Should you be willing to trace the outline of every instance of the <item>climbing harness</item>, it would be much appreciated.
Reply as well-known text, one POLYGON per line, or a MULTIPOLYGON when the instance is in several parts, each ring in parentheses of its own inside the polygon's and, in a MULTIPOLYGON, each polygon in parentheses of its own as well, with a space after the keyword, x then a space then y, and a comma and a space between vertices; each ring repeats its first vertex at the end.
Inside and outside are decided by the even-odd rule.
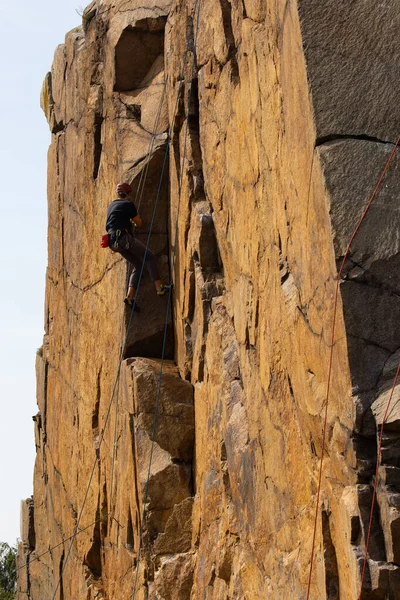
POLYGON ((129 242, 127 239, 124 245, 121 243, 120 239, 125 233, 129 233, 127 229, 124 230, 118 229, 114 232, 115 238, 115 239, 112 245, 112 249, 117 250, 120 248, 129 249, 129 242))
MULTIPOLYGON (((127 229, 117 229, 116 231, 108 233, 102 236, 101 241, 100 247, 105 248, 109 247, 116 251, 119 247, 125 247, 120 245, 119 238, 125 233, 129 233, 127 229), (111 237, 115 237, 114 242, 110 245, 111 237)), ((128 249, 130 244, 126 243, 125 248, 128 249)))

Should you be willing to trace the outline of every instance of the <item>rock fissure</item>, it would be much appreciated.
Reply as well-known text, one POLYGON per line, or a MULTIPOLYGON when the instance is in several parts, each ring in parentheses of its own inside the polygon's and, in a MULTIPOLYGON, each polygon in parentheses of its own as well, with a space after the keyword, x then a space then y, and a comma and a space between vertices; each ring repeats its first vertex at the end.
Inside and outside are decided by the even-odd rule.
MULTIPOLYGON (((364 272, 355 274, 357 275, 352 275, 351 271, 341 276, 341 281, 346 281, 350 282, 355 285, 361 286, 365 286, 372 289, 377 289, 391 297, 398 299, 400 298, 400 293, 397 291, 392 289, 387 285, 383 284, 370 273, 369 269, 364 266, 363 267, 363 263, 358 264, 357 262, 352 262, 364 272), (368 278, 367 280, 366 275, 368 278)), ((341 262, 340 257, 337 262, 341 262)))
POLYGON ((64 588, 62 576, 64 567, 64 563, 65 553, 63 549, 60 559, 59 570, 59 582, 60 580, 59 589, 59 596, 60 600, 64 600, 64 588))
POLYGON ((384 140, 365 134, 353 134, 355 135, 347 134, 330 134, 316 139, 315 147, 317 148, 323 145, 333 143, 337 141, 356 140, 361 140, 368 141, 380 144, 384 144, 394 146, 395 142, 388 140, 384 140))
POLYGON ((377 348, 386 352, 392 355, 396 353, 398 349, 389 348, 379 344, 377 341, 355 335, 352 332, 349 336, 349 338, 352 338, 356 340, 360 340, 364 342, 370 346, 377 348))
POLYGON ((65 267, 64 267, 66 275, 69 280, 69 283, 75 288, 81 292, 84 293, 91 290, 96 286, 101 283, 103 279, 118 263, 122 262, 122 258, 117 258, 114 262, 105 269, 101 277, 93 282, 84 286, 80 286, 76 283, 75 283, 65 267))

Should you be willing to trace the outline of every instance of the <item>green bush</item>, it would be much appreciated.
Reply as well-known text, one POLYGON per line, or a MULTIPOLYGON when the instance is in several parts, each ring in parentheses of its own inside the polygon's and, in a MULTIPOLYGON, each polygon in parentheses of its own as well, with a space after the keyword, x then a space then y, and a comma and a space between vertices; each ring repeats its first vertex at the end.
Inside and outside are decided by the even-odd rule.
POLYGON ((16 582, 16 560, 17 548, 9 546, 6 542, 0 542, 0 600, 12 600, 15 598, 16 582))

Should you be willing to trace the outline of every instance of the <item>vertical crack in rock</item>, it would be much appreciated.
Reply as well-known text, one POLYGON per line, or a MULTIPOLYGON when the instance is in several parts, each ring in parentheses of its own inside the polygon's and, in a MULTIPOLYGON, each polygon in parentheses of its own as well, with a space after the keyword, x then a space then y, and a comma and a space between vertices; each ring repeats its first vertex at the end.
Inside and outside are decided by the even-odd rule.
POLYGON ((35 523, 34 504, 33 497, 27 501, 28 513, 27 517, 28 523, 28 533, 27 538, 29 546, 29 551, 34 553, 36 545, 35 523))
POLYGON ((203 159, 200 141, 200 119, 198 79, 194 77, 191 81, 191 100, 187 110, 188 130, 187 150, 188 158, 187 173, 189 188, 188 206, 190 210, 186 221, 184 245, 187 253, 191 255, 189 271, 186 276, 188 284, 185 335, 187 351, 185 365, 185 379, 194 376, 197 381, 203 381, 204 373, 204 355, 206 344, 208 326, 211 314, 211 303, 214 298, 222 295, 224 287, 224 279, 222 263, 214 221, 212 205, 206 197, 204 186, 203 159), (192 373, 193 352, 199 339, 203 339, 196 363, 196 372, 192 373), (192 241, 188 244, 189 234, 192 241), (194 319, 196 311, 199 315, 194 319))
POLYGON ((188 134, 190 146, 191 161, 189 169, 191 192, 193 200, 205 200, 204 189, 204 178, 202 168, 203 162, 200 141, 200 121, 199 102, 198 79, 194 78, 191 82, 190 104, 187 117, 188 121, 188 134))
POLYGON ((377 452, 376 444, 374 442, 371 438, 358 435, 353 435, 353 446, 357 461, 357 479, 360 484, 368 484, 372 479, 375 473, 376 466, 377 452))
POLYGON ((61 554, 59 566, 59 598, 60 600, 64 600, 64 586, 63 575, 64 564, 65 554, 65 550, 63 549, 61 554))
POLYGON ((222 14, 223 27, 228 50, 227 60, 231 62, 231 81, 236 86, 239 82, 239 72, 238 63, 236 55, 237 51, 232 26, 232 6, 230 0, 219 0, 221 8, 222 14))
POLYGON ((182 176, 181 171, 182 167, 181 160, 181 149, 180 142, 181 132, 184 131, 185 117, 186 116, 185 107, 186 95, 188 94, 188 90, 186 86, 186 82, 182 83, 179 80, 176 85, 177 88, 174 93, 178 94, 176 101, 176 112, 171 137, 172 137, 171 142, 174 161, 174 165, 176 172, 176 179, 180 193, 180 188, 182 176))
POLYGON ((103 546, 108 533, 108 505, 107 486, 107 482, 104 482, 102 489, 101 512, 101 532, 100 530, 101 537, 101 541, 103 546))
POLYGON ((101 540, 100 503, 99 502, 96 512, 96 521, 91 538, 91 546, 86 556, 84 563, 90 570, 94 577, 98 579, 102 576, 101 540))
POLYGON ((126 535, 126 548, 131 552, 135 552, 134 533, 132 521, 131 510, 130 504, 128 507, 127 532, 126 535))
MULTIPOLYGON (((221 447, 221 467, 223 475, 223 479, 224 489, 227 501, 228 504, 232 503, 232 491, 230 478, 229 471, 228 456, 227 458, 226 445, 224 441, 221 447)), ((228 580, 229 578, 224 577, 222 578, 228 580)))
POLYGON ((94 129, 94 160, 93 179, 96 180, 99 172, 102 150, 101 135, 102 137, 102 126, 104 119, 102 115, 98 113, 95 114, 94 129))
POLYGON ((92 429, 93 437, 96 448, 98 447, 99 441, 99 432, 100 434, 99 425, 99 415, 101 395, 101 373, 102 369, 101 368, 97 374, 96 385, 96 397, 95 404, 93 409, 91 425, 92 429))
MULTIPOLYGON (((141 520, 141 512, 140 495, 139 491, 140 489, 140 485, 137 468, 138 468, 135 439, 135 423, 133 414, 129 414, 129 424, 130 442, 132 454, 133 474, 134 489, 135 493, 134 501, 134 505, 136 508, 136 520, 135 518, 136 526, 136 534, 137 538, 137 543, 139 543, 139 532, 142 525, 141 520)), ((128 518, 131 518, 131 509, 129 505, 128 518)), ((135 539, 133 539, 132 544, 133 550, 135 546, 135 539)))
MULTIPOLYGON (((141 178, 141 172, 134 168, 127 172, 127 179, 132 182, 133 196, 137 197, 139 191, 140 212, 144 225, 136 236, 143 244, 147 245, 149 227, 152 222, 152 233, 149 249, 156 255, 161 279, 165 282, 170 281, 169 264, 169 233, 168 229, 169 191, 168 160, 165 164, 165 146, 163 142, 148 159, 147 165, 141 165, 147 172, 145 190, 139 189, 141 178), (157 213, 153 214, 155 203, 158 197, 157 213), (159 179, 164 167, 164 175, 162 180, 159 179)), ((138 304, 140 308, 140 314, 135 314, 132 326, 129 331, 126 347, 125 358, 136 356, 160 358, 163 345, 166 314, 167 296, 161 297, 156 295, 153 283, 150 279, 148 271, 145 265, 138 295, 138 304), (143 302, 141 298, 149 298, 152 300, 143 302)), ((169 311, 167 329, 166 343, 164 351, 164 357, 170 359, 173 355, 174 344, 171 311, 169 311)), ((126 317, 126 325, 128 325, 130 314, 127 310, 126 317)))
POLYGON ((27 592, 26 595, 28 600, 32 599, 31 598, 31 578, 30 561, 31 555, 28 553, 26 556, 26 588, 27 592))
POLYGON ((335 548, 332 539, 330 529, 329 516, 327 510, 322 510, 322 529, 324 553, 325 576, 326 592, 326 600, 340 600, 339 589, 339 581, 338 568, 335 548))

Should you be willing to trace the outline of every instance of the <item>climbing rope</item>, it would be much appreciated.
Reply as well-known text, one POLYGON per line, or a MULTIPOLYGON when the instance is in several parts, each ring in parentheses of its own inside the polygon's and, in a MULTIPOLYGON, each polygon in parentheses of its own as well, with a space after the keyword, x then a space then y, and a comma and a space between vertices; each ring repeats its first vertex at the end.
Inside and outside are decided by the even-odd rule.
MULTIPOLYGON (((104 438, 106 428, 109 420, 110 414, 121 372, 122 362, 123 362, 131 326, 139 292, 147 256, 157 208, 160 194, 158 193, 149 230, 144 254, 140 272, 136 294, 132 307, 125 337, 120 353, 116 377, 114 383, 111 396, 106 413, 104 424, 99 439, 98 447, 96 450, 96 455, 91 473, 89 479, 81 508, 78 517, 74 532, 70 538, 71 542, 68 549, 52 599, 54 600, 61 583, 70 555, 73 545, 79 529, 79 524, 81 520, 84 508, 86 504, 91 485, 96 468, 97 463, 100 458, 100 451, 104 438)), ((156 124, 158 124, 160 109, 157 111, 156 124)), ((165 169, 166 160, 165 159, 161 175, 163 176, 165 169)), ((113 463, 115 460, 115 451, 113 451, 113 463)), ((163 93, 160 103, 165 99, 163 93)), ((114 469, 114 464, 112 468, 112 474, 114 469)), ((161 176, 160 185, 161 186, 162 177, 161 176)), ((150 142, 150 148, 152 147, 150 142)))
MULTIPOLYGON (((102 516, 83 528, 79 528, 79 531, 64 539, 60 542, 39 555, 31 559, 26 561, 22 566, 16 568, 16 571, 27 568, 31 564, 39 560, 43 557, 64 544, 65 543, 70 540, 75 536, 85 531, 102 520, 103 520, 104 516, 102 516)), ((107 517, 109 513, 106 515, 107 517)))
MULTIPOLYGON (((157 111, 149 146, 146 156, 145 165, 140 174, 139 184, 137 189, 134 203, 137 208, 138 214, 143 196, 151 159, 157 134, 162 107, 165 99, 166 87, 168 76, 163 82, 163 90, 157 111)), ((114 436, 113 443, 113 447, 110 489, 111 490, 110 501, 110 507, 112 507, 114 472, 114 468, 116 455, 117 443, 116 439, 117 435, 118 412, 119 396, 117 391, 115 406, 114 436)), ((147 248, 146 250, 142 264, 142 270, 139 279, 140 280, 142 275, 146 257, 147 255, 147 248)), ((155 205, 157 207, 158 205, 159 197, 157 197, 155 205)), ((110 512, 111 521, 113 517, 110 512)), ((155 217, 155 213, 153 209, 153 214, 155 217)), ((148 236, 148 242, 151 240, 148 236)), ((163 175, 162 174, 161 180, 162 182, 163 175)))
POLYGON ((163 366, 165 358, 165 352, 168 329, 168 323, 170 311, 172 295, 170 289, 168 294, 168 298, 164 331, 161 357, 160 364, 160 369, 157 387, 154 418, 153 423, 151 447, 145 491, 143 502, 143 512, 140 526, 139 537, 139 545, 136 560, 136 568, 133 592, 131 598, 134 600, 136 593, 140 560, 141 556, 141 551, 143 539, 143 530, 146 517, 146 508, 151 471, 152 460, 154 451, 155 439, 159 406, 163 373, 163 366))
POLYGON ((145 188, 145 184, 147 177, 149 168, 156 139, 158 135, 157 133, 163 104, 165 99, 167 80, 168 82, 168 77, 166 77, 163 82, 163 90, 159 104, 157 112, 154 126, 148 151, 146 155, 145 165, 141 172, 138 187, 136 192, 135 201, 134 203, 137 209, 138 214, 143 197, 145 188))
POLYGON ((110 526, 113 518, 113 491, 114 475, 116 458, 117 444, 117 429, 118 425, 119 405, 119 381, 116 396, 115 408, 114 423, 114 431, 112 451, 111 466, 110 491, 110 514, 109 512, 110 520, 110 526))
POLYGON ((317 524, 318 520, 320 495, 322 478, 323 461, 324 457, 326 436, 329 398, 331 383, 334 344, 335 338, 337 309, 338 303, 340 279, 353 242, 374 200, 393 159, 400 141, 400 136, 399 136, 388 159, 384 169, 374 190, 360 218, 347 246, 337 277, 334 301, 334 305, 331 335, 330 352, 328 373, 327 388, 325 399, 325 406, 321 453, 319 469, 318 483, 313 533, 307 593, 306 600, 309 600, 314 557, 317 524))
POLYGON ((385 411, 381 426, 381 432, 380 430, 377 456, 377 460, 374 483, 373 490, 373 496, 372 498, 368 529, 363 565, 361 580, 360 593, 357 600, 361 600, 366 570, 368 555, 373 519, 373 514, 377 491, 379 469, 381 462, 382 443, 384 426, 385 425, 392 399, 400 372, 400 363, 399 363, 385 411))
MULTIPOLYGON (((140 524, 139 539, 139 545, 136 560, 136 564, 134 585, 131 600, 134 600, 136 595, 140 562, 143 539, 143 531, 146 518, 147 508, 146 509, 151 473, 152 460, 154 451, 162 381, 169 317, 171 311, 173 278, 177 244, 179 217, 182 186, 187 149, 188 127, 188 117, 186 121, 184 139, 184 148, 180 173, 178 201, 175 224, 175 233, 174 242, 172 246, 170 275, 168 299, 165 322, 159 374, 157 388, 152 433, 151 442, 151 446, 144 497, 143 498, 143 510, 140 524)), ((189 112, 192 98, 193 80, 197 55, 196 54, 196 46, 200 17, 200 0, 196 0, 193 15, 193 25, 196 21, 196 27, 193 32, 193 53, 190 82, 188 101, 188 112, 189 112)), ((173 127, 177 113, 180 94, 184 81, 184 76, 188 54, 190 47, 190 41, 187 37, 187 41, 182 70, 178 88, 175 106, 170 128, 170 139, 171 141, 173 127)), ((159 193, 162 189, 159 185, 159 193)), ((165 159, 163 166, 167 163, 165 159)), ((168 153, 167 149, 166 158, 168 153)))
MULTIPOLYGON (((22 566, 17 568, 18 571, 41 559, 44 556, 61 546, 81 533, 85 531, 105 518, 111 515, 111 511, 91 523, 84 528, 80 528, 70 536, 50 548, 36 557, 25 562, 22 566)), ((115 461, 116 439, 118 408, 118 392, 116 398, 115 423, 114 432, 113 453, 112 457, 111 480, 110 487, 111 491, 110 506, 112 506, 112 495, 114 471, 115 461)), ((157 135, 157 132, 162 105, 164 101, 166 80, 164 82, 164 90, 159 105, 151 139, 148 152, 148 155, 151 155, 154 145, 154 141, 157 135)), ((141 189, 144 189, 144 185, 147 175, 147 170, 145 177, 142 177, 144 170, 142 170, 137 192, 141 189)), ((122 348, 119 352, 123 352, 122 348)), ((145 162, 148 164, 149 160, 145 162)), ((138 197, 138 193, 137 193, 136 198, 138 197)))

